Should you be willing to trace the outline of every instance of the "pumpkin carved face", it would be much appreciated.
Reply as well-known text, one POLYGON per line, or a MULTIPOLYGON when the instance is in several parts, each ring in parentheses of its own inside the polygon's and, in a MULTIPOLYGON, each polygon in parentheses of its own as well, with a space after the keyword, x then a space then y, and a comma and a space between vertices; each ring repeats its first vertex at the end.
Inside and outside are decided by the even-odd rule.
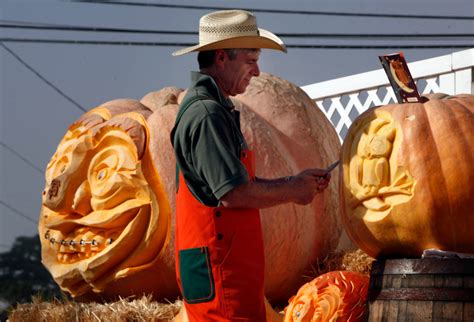
POLYGON ((47 167, 46 176, 46 187, 43 194, 43 207, 40 222, 40 230, 43 249, 43 261, 61 288, 76 296, 91 291, 102 292, 111 281, 122 278, 141 270, 150 265, 164 247, 169 237, 170 208, 166 198, 159 198, 161 184, 152 163, 147 146, 147 131, 145 119, 139 113, 129 113, 111 117, 108 112, 100 109, 91 111, 76 123, 71 126, 47 167))
POLYGON ((343 220, 347 233, 359 247, 373 257, 382 256, 420 256, 424 249, 433 248, 462 252, 474 252, 474 242, 469 229, 474 223, 474 186, 471 182, 474 178, 473 160, 474 148, 474 96, 463 96, 446 99, 433 99, 423 103, 394 104, 375 108, 363 113, 351 126, 342 148, 341 201, 343 205, 343 220))

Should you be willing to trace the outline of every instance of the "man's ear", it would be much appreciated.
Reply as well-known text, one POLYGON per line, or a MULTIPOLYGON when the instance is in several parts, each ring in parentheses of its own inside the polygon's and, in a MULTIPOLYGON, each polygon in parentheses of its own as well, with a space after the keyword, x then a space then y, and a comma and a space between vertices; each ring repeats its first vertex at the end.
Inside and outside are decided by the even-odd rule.
POLYGON ((217 49, 214 58, 214 63, 217 67, 221 67, 222 68, 224 66, 225 62, 227 59, 227 54, 224 50, 220 49, 217 49))

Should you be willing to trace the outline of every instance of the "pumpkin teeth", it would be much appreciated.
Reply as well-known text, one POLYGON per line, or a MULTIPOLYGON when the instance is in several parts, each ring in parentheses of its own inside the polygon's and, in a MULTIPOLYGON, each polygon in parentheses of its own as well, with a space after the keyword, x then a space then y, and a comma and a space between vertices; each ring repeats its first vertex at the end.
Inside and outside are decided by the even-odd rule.
MULTIPOLYGON (((132 208, 120 216, 116 216, 100 223, 98 225, 104 224, 105 226, 110 225, 109 230, 105 227, 94 227, 94 216, 70 219, 69 221, 63 219, 63 223, 58 225, 59 219, 50 224, 48 229, 43 236, 48 242, 53 251, 57 252, 56 258, 59 263, 66 264, 74 263, 94 256, 113 244, 120 236, 124 228, 121 225, 121 220, 126 222, 125 217, 129 218, 134 216, 136 209, 132 208), (88 225, 81 225, 81 220, 88 222, 88 225)), ((67 214, 67 217, 71 217, 71 214, 67 214)), ((125 209, 129 208, 126 204, 125 209)))
POLYGON ((57 251, 57 261, 61 263, 72 263, 89 258, 94 256, 109 246, 120 236, 121 232, 117 231, 89 230, 84 226, 74 230, 65 237, 60 230, 47 230, 43 237, 49 241, 51 247, 57 251))

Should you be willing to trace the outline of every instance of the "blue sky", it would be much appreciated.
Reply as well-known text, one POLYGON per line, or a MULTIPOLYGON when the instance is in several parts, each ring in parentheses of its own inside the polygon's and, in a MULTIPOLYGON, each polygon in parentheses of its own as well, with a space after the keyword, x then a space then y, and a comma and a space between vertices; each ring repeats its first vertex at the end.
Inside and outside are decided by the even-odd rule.
MULTIPOLYGON (((190 70, 196 69, 195 54, 177 58, 171 57, 171 52, 180 47, 123 46, 3 42, 11 52, 0 46, 1 87, 0 144, 0 251, 8 249, 15 237, 22 235, 34 235, 41 204, 41 193, 44 183, 43 171, 68 126, 84 112, 76 105, 89 109, 109 100, 120 98, 139 99, 149 92, 168 86, 187 88, 190 70)), ((410 62, 448 54, 463 49, 407 49, 402 46, 427 44, 441 45, 474 43, 474 37, 468 38, 390 39, 335 39, 331 38, 309 39, 283 38, 287 44, 364 45, 401 45, 400 49, 302 49, 290 48, 287 55, 266 50, 262 53, 260 65, 262 71, 269 72, 300 86, 381 68, 377 56, 401 50, 410 62)), ((83 3, 63 1, 0 1, 0 17, 3 23, 26 23, 155 30, 197 31, 199 17, 211 10, 147 7, 83 3)), ((277 33, 384 34, 445 34, 474 33, 474 20, 446 19, 408 19, 404 18, 331 16, 256 12, 259 26, 277 33)), ((152 3, 204 6, 359 13, 460 16, 474 17, 474 4, 472 0, 392 1, 385 0, 321 1, 276 1, 265 0, 243 1, 156 1, 152 3)), ((1 38, 9 38, 175 42, 197 42, 197 36, 118 34, 34 30, 1 28, 1 38)))

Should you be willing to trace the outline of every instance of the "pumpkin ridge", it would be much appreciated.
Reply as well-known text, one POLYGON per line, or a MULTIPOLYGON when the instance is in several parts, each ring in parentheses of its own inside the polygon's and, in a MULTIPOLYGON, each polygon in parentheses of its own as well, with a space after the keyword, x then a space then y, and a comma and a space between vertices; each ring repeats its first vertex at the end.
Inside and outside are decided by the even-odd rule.
MULTIPOLYGON (((433 168, 441 169, 443 163, 439 155, 439 143, 436 139, 436 134, 434 133, 432 125, 429 121, 429 114, 427 110, 433 103, 428 102, 424 104, 418 103, 410 104, 418 113, 416 124, 422 123, 422 127, 416 128, 413 133, 418 137, 424 136, 424 145, 433 147, 432 153, 427 153, 423 151, 414 151, 414 155, 418 156, 423 155, 422 160, 423 164, 436 164, 426 167, 418 167, 419 172, 421 169, 422 171, 421 175, 418 171, 419 178, 415 179, 427 178, 426 183, 430 192, 431 206, 436 214, 443 211, 443 209, 451 209, 451 205, 449 202, 446 208, 448 192, 446 186, 446 181, 442 173, 433 173, 428 171, 433 168), (437 198, 432 198, 432 196, 443 196, 443 199, 437 198), (423 120, 425 122, 420 122, 419 120, 423 120)), ((427 219, 426 222, 429 228, 427 234, 439 236, 438 232, 439 228, 443 231, 443 228, 437 226, 434 221, 427 219)), ((440 247, 437 245, 425 245, 425 240, 421 240, 418 245, 418 250, 420 253, 425 249, 435 247, 440 247)), ((422 201, 426 204, 426 199, 422 201)), ((405 145, 406 147, 410 145, 405 145)))
MULTIPOLYGON (((458 250, 462 243, 458 238, 458 223, 454 220, 449 220, 449 218, 463 212, 463 208, 452 206, 454 205, 465 204, 469 203, 469 196, 474 195, 474 188, 471 188, 472 179, 469 175, 469 165, 474 162, 472 153, 466 153, 466 151, 474 151, 474 145, 468 137, 472 137, 472 128, 462 128, 463 122, 459 121, 466 117, 472 117, 472 111, 457 100, 451 100, 450 104, 453 108, 443 108, 441 101, 436 101, 436 106, 431 107, 437 109, 437 113, 428 113, 434 116, 429 120, 429 124, 434 123, 436 118, 438 131, 440 134, 435 136, 440 145, 444 143, 446 147, 445 157, 438 151, 441 161, 440 167, 442 171, 443 184, 447 191, 445 195, 449 211, 443 225, 440 225, 438 229, 435 229, 436 234, 440 240, 444 240, 448 229, 453 245, 454 249, 458 250), (453 164, 464 175, 453 180, 448 180, 452 170, 453 164), (463 194, 455 187, 471 190, 471 194, 467 193, 463 194), (454 132, 453 128, 457 130, 454 135, 445 138, 442 134, 454 132), (456 162, 461 155, 468 159, 461 162, 456 162), (465 197, 464 202, 458 202, 465 197), (454 140, 456 144, 451 144, 454 140)), ((436 147, 440 146, 436 143, 436 147)), ((440 247, 444 246, 441 243, 440 247)))
MULTIPOLYGON (((450 211, 444 215, 451 217, 455 215, 455 212, 453 208, 452 195, 453 191, 447 188, 449 183, 445 176, 448 174, 449 170, 446 171, 446 167, 448 163, 441 159, 441 146, 444 142, 439 135, 433 135, 434 145, 436 149, 435 155, 438 156, 439 162, 439 168, 441 171, 440 179, 443 181, 441 186, 444 188, 443 195, 446 201, 446 210, 450 211)), ((438 123, 436 128, 440 127, 439 123, 446 124, 446 128, 455 128, 456 126, 455 122, 453 122, 452 117, 454 114, 451 109, 443 108, 439 102, 436 102, 435 106, 431 107, 431 105, 427 104, 426 108, 436 108, 439 113, 427 113, 428 123, 432 125, 432 121, 438 123), (436 115, 435 117, 431 117, 431 115, 436 115), (441 112, 442 109, 442 116, 440 116, 441 112)), ((433 231, 434 235, 439 236, 442 240, 442 236, 448 232, 452 236, 455 249, 457 249, 457 243, 455 221, 451 220, 447 220, 441 230, 435 224, 433 227, 433 231)), ((450 145, 450 149, 455 149, 458 144, 450 145)), ((430 125, 431 133, 433 133, 433 127, 430 125)), ((439 248, 444 248, 441 244, 439 248)))

